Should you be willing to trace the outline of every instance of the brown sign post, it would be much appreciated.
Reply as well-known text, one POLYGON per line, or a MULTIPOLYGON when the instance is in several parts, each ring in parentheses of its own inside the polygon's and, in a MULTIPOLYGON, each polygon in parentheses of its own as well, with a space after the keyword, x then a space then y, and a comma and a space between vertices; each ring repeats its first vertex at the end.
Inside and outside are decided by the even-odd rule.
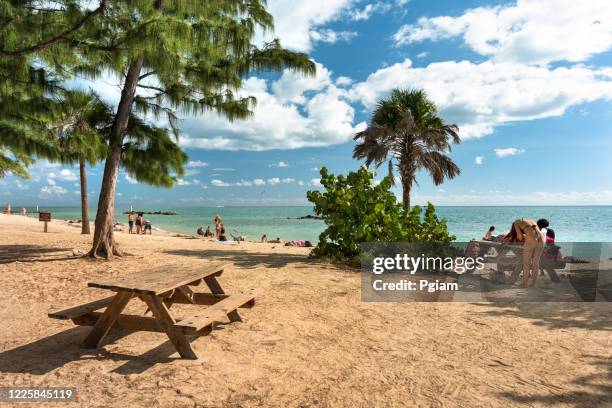
POLYGON ((45 233, 48 232, 48 222, 50 222, 52 218, 51 216, 51 212, 39 212, 39 221, 45 222, 44 223, 44 231, 45 233))

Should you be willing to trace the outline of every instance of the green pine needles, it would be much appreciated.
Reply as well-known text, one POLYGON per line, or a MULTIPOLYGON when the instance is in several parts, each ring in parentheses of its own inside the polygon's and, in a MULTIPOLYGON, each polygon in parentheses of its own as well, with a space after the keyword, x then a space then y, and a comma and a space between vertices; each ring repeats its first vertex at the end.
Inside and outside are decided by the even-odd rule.
POLYGON ((65 1, 0 1, 0 132, 0 165, 10 170, 27 165, 21 158, 43 157, 63 161, 65 157, 55 143, 48 141, 48 129, 54 126, 58 107, 54 95, 62 92, 65 80, 77 77, 93 79, 111 75, 121 80, 121 98, 111 114, 111 120, 105 134, 106 148, 105 165, 98 206, 91 257, 121 255, 113 239, 114 196, 120 165, 142 182, 170 187, 183 172, 185 157, 177 142, 180 133, 178 116, 213 111, 231 121, 249 117, 256 102, 255 97, 239 94, 243 79, 260 71, 292 70, 314 76, 315 66, 307 55, 283 49, 277 40, 258 46, 252 43, 257 33, 273 30, 273 18, 267 11, 263 0, 172 1, 122 1, 102 0, 95 2, 65 1), (150 119, 167 123, 167 130, 149 125, 150 119))

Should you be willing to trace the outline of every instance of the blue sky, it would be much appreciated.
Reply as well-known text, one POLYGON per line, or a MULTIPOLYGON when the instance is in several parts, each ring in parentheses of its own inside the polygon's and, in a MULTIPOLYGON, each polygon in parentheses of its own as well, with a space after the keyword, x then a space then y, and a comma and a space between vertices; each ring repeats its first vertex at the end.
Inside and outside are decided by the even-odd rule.
MULTIPOLYGON (((396 87, 423 87, 436 102, 445 121, 458 124, 463 141, 451 154, 462 170, 460 177, 435 187, 426 174, 420 174, 412 202, 445 205, 500 205, 612 204, 612 106, 612 9, 607 0, 583 2, 551 0, 505 1, 458 1, 392 0, 376 2, 349 0, 315 0, 304 2, 269 0, 268 4, 276 22, 276 35, 288 48, 308 52, 319 68, 316 78, 304 78, 287 72, 279 75, 263 74, 248 78, 240 92, 257 96, 259 103, 252 120, 230 123, 212 113, 197 117, 183 117, 181 142, 191 159, 186 176, 171 190, 141 185, 122 172, 119 176, 117 206, 150 204, 162 208, 189 205, 306 205, 305 192, 318 186, 318 168, 325 165, 334 173, 344 173, 361 165, 351 158, 353 133, 367 124, 375 102, 396 87)), ((79 205, 77 169, 65 168, 42 161, 32 167, 32 180, 20 180, 11 176, 0 181, 0 197, 17 205, 79 205)), ((112 104, 119 97, 114 78, 108 76, 93 83, 75 78, 76 87, 91 86, 112 104)), ((102 166, 90 169, 89 187, 94 204, 99 190, 102 166)))

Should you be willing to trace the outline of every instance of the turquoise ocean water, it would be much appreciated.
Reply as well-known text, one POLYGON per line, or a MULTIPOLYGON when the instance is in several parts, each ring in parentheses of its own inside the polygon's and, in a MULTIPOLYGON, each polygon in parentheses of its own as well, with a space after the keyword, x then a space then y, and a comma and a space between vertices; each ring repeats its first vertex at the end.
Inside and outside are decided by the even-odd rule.
MULTIPOLYGON (((456 236, 458 241, 464 241, 474 238, 481 238, 491 224, 496 226, 496 234, 504 233, 509 230, 512 221, 518 218, 535 219, 547 217, 556 233, 557 242, 612 242, 612 206, 459 206, 438 206, 437 213, 447 219, 449 231, 456 236)), ((177 215, 168 216, 160 215, 146 215, 145 218, 151 220, 154 226, 166 230, 194 235, 199 225, 214 227, 213 218, 216 214, 221 215, 227 231, 234 235, 246 235, 249 240, 258 240, 264 232, 271 239, 279 237, 284 240, 301 239, 317 242, 319 233, 324 229, 324 223, 319 220, 307 220, 287 219, 312 214, 312 207, 287 206, 283 207, 224 207, 220 208, 206 207, 146 208, 141 210, 168 210, 177 211, 177 215)), ((80 219, 80 207, 40 207, 40 210, 50 210, 56 219, 80 219)), ((122 214, 127 208, 116 208, 116 220, 127 224, 127 215, 122 214)), ((95 207, 90 210, 91 216, 95 216, 95 207)), ((29 212, 36 209, 28 207, 29 212)), ((15 211, 21 207, 15 206, 15 211)))

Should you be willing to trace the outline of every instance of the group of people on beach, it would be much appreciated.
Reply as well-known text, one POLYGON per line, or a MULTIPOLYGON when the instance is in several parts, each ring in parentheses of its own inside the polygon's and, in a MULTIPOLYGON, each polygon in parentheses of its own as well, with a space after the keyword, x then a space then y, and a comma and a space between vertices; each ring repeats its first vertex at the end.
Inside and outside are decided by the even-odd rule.
POLYGON ((555 233, 547 219, 539 219, 537 222, 532 220, 517 219, 512 223, 509 233, 494 236, 495 226, 491 226, 482 239, 487 240, 506 243, 523 243, 522 263, 523 279, 523 287, 532 287, 536 285, 539 276, 540 266, 540 262, 546 244, 553 245, 555 241, 555 233), (531 283, 528 282, 531 275, 531 283))
POLYGON ((197 233, 199 236, 206 237, 215 238, 217 241, 226 242, 228 241, 226 234, 225 228, 222 222, 222 218, 218 214, 214 217, 213 221, 215 225, 215 230, 214 234, 209 225, 205 231, 202 225, 197 229, 197 233))
POLYGON ((130 211, 128 215, 128 234, 135 234, 148 234, 152 235, 152 226, 151 221, 143 218, 143 212, 138 212, 136 216, 134 211, 130 211), (136 227, 134 232, 134 226, 136 227))
MULTIPOLYGON (((216 215, 213 220, 215 225, 215 229, 214 233, 209 225, 205 230, 203 225, 200 225, 196 232, 200 236, 206 238, 213 238, 218 241, 223 242, 227 242, 229 241, 226 235, 226 231, 220 215, 216 215)), ((311 241, 295 240, 284 243, 285 246, 306 247, 312 247, 311 241)), ((264 243, 268 243, 283 244, 283 240, 279 237, 273 240, 268 240, 267 234, 263 234, 259 242, 264 243)), ((243 234, 238 237, 232 236, 232 240, 238 242, 246 241, 246 238, 243 234)))

